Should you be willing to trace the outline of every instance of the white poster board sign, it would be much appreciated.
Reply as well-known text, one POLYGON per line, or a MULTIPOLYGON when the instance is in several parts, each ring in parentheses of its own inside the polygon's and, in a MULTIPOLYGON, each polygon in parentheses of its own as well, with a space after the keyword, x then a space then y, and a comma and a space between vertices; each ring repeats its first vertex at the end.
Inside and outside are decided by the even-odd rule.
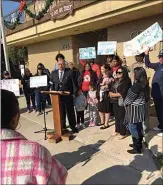
POLYGON ((95 47, 89 47, 87 48, 79 48, 79 59, 95 59, 96 57, 96 51, 95 47))
POLYGON ((100 55, 111 55, 115 53, 117 46, 117 42, 115 41, 106 41, 102 42, 98 42, 98 47, 97 54, 100 55))
POLYGON ((134 44, 136 49, 141 53, 145 51, 147 47, 152 47, 160 41, 162 41, 163 37, 163 32, 161 28, 157 22, 151 26, 140 34, 133 39, 134 44))
POLYGON ((30 88, 42 87, 47 86, 47 75, 42 75, 44 76, 38 76, 30 77, 30 88))
POLYGON ((1 89, 4 89, 12 92, 16 95, 14 96, 20 96, 19 81, 19 79, 9 79, 7 80, 0 80, 0 85, 1 89))
POLYGON ((125 42, 123 44, 123 51, 124 49, 123 53, 124 51, 124 55, 125 57, 134 56, 140 54, 136 49, 134 43, 132 39, 131 41, 125 42))

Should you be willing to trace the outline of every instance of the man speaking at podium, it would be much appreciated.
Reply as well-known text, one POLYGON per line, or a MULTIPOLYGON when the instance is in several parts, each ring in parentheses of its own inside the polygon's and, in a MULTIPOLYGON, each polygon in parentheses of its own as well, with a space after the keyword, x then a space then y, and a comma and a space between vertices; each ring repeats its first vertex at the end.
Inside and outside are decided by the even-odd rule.
POLYGON ((71 70, 65 68, 65 65, 64 60, 60 59, 58 59, 58 69, 53 71, 51 74, 52 90, 57 91, 66 91, 70 92, 70 95, 61 95, 60 98, 61 104, 62 122, 63 130, 66 130, 66 114, 67 112, 68 121, 73 133, 77 133, 78 131, 78 129, 76 127, 76 120, 75 116, 73 99, 74 97, 77 93, 77 88, 74 82, 71 70))

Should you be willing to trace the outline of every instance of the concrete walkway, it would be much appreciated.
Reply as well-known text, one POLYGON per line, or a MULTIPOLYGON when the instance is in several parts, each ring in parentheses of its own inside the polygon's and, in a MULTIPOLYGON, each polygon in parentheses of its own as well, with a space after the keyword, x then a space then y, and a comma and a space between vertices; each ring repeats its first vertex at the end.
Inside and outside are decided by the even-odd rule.
MULTIPOLYGON (((126 152, 128 148, 129 150, 128 144, 131 143, 131 137, 127 137, 126 139, 122 140, 118 140, 117 137, 111 137, 114 130, 114 121, 111 122, 112 126, 104 131, 100 130, 99 127, 87 128, 81 131, 77 134, 75 139, 71 141, 63 141, 57 144, 52 143, 48 143, 44 138, 44 133, 34 134, 34 131, 41 130, 43 127, 43 116, 35 117, 34 113, 26 114, 28 113, 22 113, 20 122, 21 126, 19 130, 25 137, 31 140, 36 141, 45 146, 61 163, 65 165, 68 170, 69 174, 67 180, 67 184, 163 184, 160 172, 157 168, 148 150, 144 146, 142 155, 131 155, 126 152)), ((47 124, 48 128, 53 128, 52 116, 52 112, 49 112, 47 116, 47 124)), ((20 98, 19 100, 22 111, 25 106, 24 98, 20 98)))

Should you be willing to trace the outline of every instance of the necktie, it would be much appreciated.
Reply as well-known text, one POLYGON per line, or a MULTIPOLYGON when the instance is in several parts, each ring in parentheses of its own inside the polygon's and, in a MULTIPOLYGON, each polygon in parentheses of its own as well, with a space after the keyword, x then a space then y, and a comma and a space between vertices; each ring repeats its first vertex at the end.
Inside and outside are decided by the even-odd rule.
POLYGON ((63 76, 63 72, 61 70, 60 75, 60 80, 59 78, 60 82, 62 82, 63 76))

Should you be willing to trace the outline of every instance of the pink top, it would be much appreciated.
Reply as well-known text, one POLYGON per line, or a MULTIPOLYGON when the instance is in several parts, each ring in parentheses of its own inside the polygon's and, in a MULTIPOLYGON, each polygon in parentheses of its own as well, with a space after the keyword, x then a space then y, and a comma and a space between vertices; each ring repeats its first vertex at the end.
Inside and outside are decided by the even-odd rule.
POLYGON ((65 167, 60 164, 54 157, 52 157, 50 153, 46 148, 35 142, 32 142, 28 140, 19 133, 13 130, 5 129, 1 129, 1 147, 2 151, 1 156, 2 154, 1 161, 1 184, 29 184, 35 185, 38 184, 53 184, 51 185, 60 184, 65 184, 67 175, 67 171, 65 167))
POLYGON ((87 98, 88 104, 92 105, 96 105, 98 102, 96 95, 96 91, 89 91, 88 94, 87 98))

